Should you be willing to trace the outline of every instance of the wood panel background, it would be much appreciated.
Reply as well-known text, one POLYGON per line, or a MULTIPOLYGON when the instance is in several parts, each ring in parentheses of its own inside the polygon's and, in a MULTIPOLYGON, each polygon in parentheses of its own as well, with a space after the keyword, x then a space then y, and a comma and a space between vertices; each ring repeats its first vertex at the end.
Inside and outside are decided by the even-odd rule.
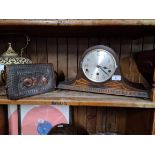
MULTIPOLYGON (((91 37, 88 30, 88 35, 76 37, 76 34, 72 36, 66 36, 64 35, 60 36, 41 35, 39 36, 37 31, 37 35, 30 35, 31 41, 27 49, 24 54, 24 56, 29 58, 35 63, 53 63, 55 70, 60 74, 64 74, 64 79, 71 79, 75 78, 78 71, 78 67, 81 57, 83 53, 87 48, 97 44, 101 44, 109 46, 115 50, 119 57, 122 70, 125 77, 132 81, 145 83, 145 80, 139 72, 133 59, 133 53, 154 48, 154 36, 146 36, 146 35, 135 38, 135 36, 129 36, 124 34, 124 36, 120 35, 119 34, 115 36, 109 35, 102 36, 98 34, 94 35, 91 37)), ((72 121, 74 125, 83 127, 91 134, 109 133, 130 134, 150 134, 151 130, 150 124, 152 116, 153 110, 149 109, 143 109, 121 108, 99 107, 72 107, 72 121)), ((22 36, 18 36, 0 35, 0 53, 6 51, 7 47, 7 42, 11 42, 14 50, 20 53, 20 49, 24 46, 25 40, 22 36)), ((7 122, 6 106, 0 106, 0 134, 6 134, 7 125, 6 120, 7 122)), ((77 133, 81 132, 77 129, 77 133)))

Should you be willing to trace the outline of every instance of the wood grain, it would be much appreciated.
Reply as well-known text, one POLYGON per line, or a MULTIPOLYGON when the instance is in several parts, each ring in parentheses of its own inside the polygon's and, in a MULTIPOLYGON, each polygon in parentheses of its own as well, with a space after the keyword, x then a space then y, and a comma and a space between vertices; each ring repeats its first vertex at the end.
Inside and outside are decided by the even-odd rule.
MULTIPOLYGON (((87 114, 87 109, 83 104, 83 106, 78 108, 78 125, 82 126, 84 129, 87 129, 87 117, 86 112, 87 114)), ((78 38, 78 48, 77 46, 78 50, 78 55, 77 59, 78 65, 78 67, 81 60, 82 55, 84 52, 88 47, 88 38, 78 38)))
MULTIPOLYGON (((131 60, 130 70, 131 72, 130 73, 132 76, 131 80, 134 82, 140 83, 140 78, 141 76, 138 69, 136 64, 134 60, 132 58, 131 60)), ((140 38, 140 39, 133 40, 132 43, 132 51, 131 56, 133 57, 135 52, 143 51, 142 50, 143 45, 142 47, 143 39, 144 38, 140 38)))
POLYGON ((37 56, 38 60, 37 58, 37 63, 47 63, 47 52, 46 48, 47 50, 46 42, 46 38, 38 38, 37 41, 37 56))
MULTIPOLYGON (((116 119, 118 114, 119 116, 119 113, 117 113, 117 109, 113 108, 107 108, 107 114, 106 118, 107 116, 106 123, 106 132, 111 133, 117 133, 117 124, 116 119)), ((122 54, 121 51, 121 40, 119 36, 118 37, 114 37, 110 38, 109 42, 109 46, 115 51, 117 55, 119 60, 120 60, 122 55, 120 54, 122 54)))
POLYGON ((113 108, 107 108, 107 113, 106 128, 106 132, 112 133, 116 133, 117 132, 116 125, 117 127, 116 122, 116 110, 113 108))
POLYGON ((64 90, 66 91, 58 90, 56 91, 50 92, 48 93, 30 97, 18 100, 8 100, 6 96, 1 96, 0 99, 0 104, 59 104, 77 106, 97 106, 124 107, 128 107, 147 108, 155 108, 155 103, 149 100, 146 100, 137 98, 120 96, 108 95, 101 94, 87 93, 82 92, 70 91, 64 90))
MULTIPOLYGON (((153 50, 154 49, 153 45, 154 47, 154 37, 152 36, 146 36, 148 37, 143 37, 143 43, 142 48, 142 52, 146 50, 153 50)), ((147 82, 145 78, 144 79, 143 74, 142 76, 140 72, 140 83, 148 84, 147 83, 147 82)))
POLYGON ((153 108, 150 115, 151 119, 150 117, 150 123, 149 121, 150 125, 150 130, 149 134, 155 135, 155 110, 153 108))
POLYGON ((75 78, 77 74, 78 66, 77 57, 78 57, 77 42, 77 38, 68 38, 68 59, 67 63, 68 61, 67 66, 68 66, 67 69, 68 67, 67 73, 68 71, 67 75, 68 73, 68 80, 71 80, 75 78))
POLYGON ((41 19, 35 19, 37 20, 31 19, 33 20, 27 19, 1 19, 0 22, 0 26, 102 26, 106 25, 109 26, 124 25, 129 26, 150 25, 155 25, 155 20, 136 20, 126 19, 116 20, 110 20, 106 19, 106 20, 101 19, 97 19, 91 20, 93 19, 88 20, 84 19, 41 19))
MULTIPOLYGON (((78 119, 77 123, 78 127, 79 127, 81 127, 85 129, 86 130, 87 129, 87 125, 86 120, 87 122, 86 108, 83 104, 82 106, 78 107, 78 113, 77 111, 78 115, 78 116, 77 120, 78 119)), ((80 132, 79 128, 78 128, 78 132, 77 130, 78 134, 80 134, 80 132)))
POLYGON ((8 120, 7 109, 7 105, 0 105, 0 135, 4 135, 8 134, 8 120))
POLYGON ((32 59, 32 63, 37 63, 38 58, 37 57, 37 39, 33 37, 31 37, 31 40, 27 48, 27 52, 28 58, 30 58, 31 61, 32 59))
POLYGON ((76 133, 78 133, 78 127, 77 129, 78 123, 78 109, 79 107, 78 106, 74 106, 73 108, 72 106, 72 123, 75 127, 76 133))
POLYGON ((154 69, 153 82, 152 89, 150 93, 151 99, 154 103, 155 101, 155 69, 154 69))
MULTIPOLYGON (((97 108, 95 107, 87 107, 87 129, 88 133, 92 134, 96 133, 96 124, 97 112, 97 108)), ((93 46, 98 45, 98 38, 89 38, 88 41, 88 47, 92 47, 93 46)))
MULTIPOLYGON (((0 135, 8 134, 8 126, 7 121, 8 123, 7 109, 8 105, 0 105, 0 135)), ((0 54, 1 54, 6 51, 7 46, 5 46, 4 36, 1 36, 0 39, 0 54)))
POLYGON ((48 63, 52 63, 55 71, 58 71, 58 65, 57 67, 58 61, 58 60, 57 57, 58 59, 57 51, 58 53, 57 48, 58 48, 57 45, 57 39, 55 38, 47 38, 47 47, 48 59, 48 63))
MULTIPOLYGON (((0 20, 0 27, 12 25, 24 27, 31 26, 27 31, 31 30, 30 33, 31 42, 27 50, 28 58, 32 59, 33 63, 41 63, 52 62, 58 72, 58 69, 63 71, 68 79, 74 78, 77 71, 77 65, 84 51, 90 46, 97 44, 103 44, 115 48, 118 52, 120 56, 121 65, 123 68, 123 72, 127 78, 128 77, 134 81, 141 82, 141 78, 136 69, 131 64, 131 73, 129 69, 130 63, 128 58, 132 52, 136 52, 140 50, 151 49, 154 42, 153 29, 151 31, 151 36, 147 36, 149 29, 145 28, 145 33, 137 27, 135 28, 131 26, 128 30, 128 33, 123 36, 119 35, 119 32, 115 33, 114 31, 118 29, 116 25, 141 25, 140 20, 84 20, 24 20, 16 21, 12 20, 4 21, 0 20), (64 31, 62 35, 58 28, 52 29, 56 26, 61 27, 69 25, 73 27, 71 36, 68 39, 68 31, 64 31), (111 25, 107 33, 105 28, 103 27, 107 25, 111 25), (100 26, 101 34, 96 31, 98 25, 100 26), (141 34, 137 38, 133 38, 135 34, 141 34), (41 35, 39 32, 40 28, 44 30, 41 35), (57 38, 57 32, 58 32, 61 38, 57 38), (44 28, 44 26, 48 26, 46 30, 44 28), (57 30, 54 35, 53 30, 57 30), (87 28, 91 25, 91 29, 87 28), (31 32, 35 30, 35 34, 31 32), (76 32, 80 32, 80 34, 76 34, 76 32), (129 36, 130 31, 131 29, 131 35, 129 36), (133 31, 137 33, 133 34, 133 31), (78 31, 73 32, 74 30, 78 31), (93 33, 90 31, 93 30, 93 33)), ((155 133, 154 114, 152 117, 152 112, 155 107, 155 103, 149 100, 147 100, 129 97, 105 95, 98 94, 62 91, 48 93, 15 101, 9 100, 4 96, 0 98, 0 112, 1 110, 0 119, 0 133, 3 134, 7 132, 6 123, 7 119, 6 109, 4 108, 4 104, 45 104, 43 105, 60 104, 69 105, 73 106, 73 124, 82 126, 92 134, 108 132, 116 132, 124 134, 148 134, 155 133), (151 118, 153 122, 150 122, 151 118)), ((16 37, 5 36, 4 39, 1 35, 0 47, 1 51, 5 51, 7 48, 7 42, 9 41, 13 43, 13 48, 18 51, 18 44, 23 43, 16 37)), ((141 21, 144 25, 153 24, 150 20, 148 21, 141 21)), ((127 30, 124 26, 123 31, 127 30)), ((77 133, 81 133, 80 132, 77 128, 77 133)), ((121 31, 120 27, 118 31, 121 31)), ((155 20, 153 20, 154 24, 155 20)))
POLYGON ((57 40, 58 46, 58 65, 57 63, 58 67, 58 75, 63 78, 61 79, 61 77, 60 80, 62 80, 63 80, 64 77, 65 79, 69 78, 67 76, 67 56, 68 58, 67 53, 67 39, 65 38, 58 38, 58 42, 57 40))
MULTIPOLYGON (((66 54, 68 54, 67 69, 67 74, 68 80, 72 80, 76 77, 78 68, 78 60, 77 62, 78 58, 77 60, 78 54, 78 47, 77 42, 78 44, 78 39, 76 38, 67 38, 67 49, 68 53, 66 54)), ((76 133, 81 132, 79 131, 78 130, 79 122, 78 111, 79 107, 75 107, 77 106, 73 107, 72 106, 73 116, 72 114, 73 122, 74 127, 75 125, 76 133)), ((80 122, 80 123, 83 127, 83 123, 80 122)))
MULTIPOLYGON (((21 49, 26 45, 26 41, 24 37, 17 37, 14 44, 15 44, 14 47, 15 45, 15 49, 19 56, 21 56, 21 49)), ((27 58, 27 50, 26 48, 22 54, 22 58, 23 57, 27 58)))
POLYGON ((110 39, 107 37, 102 37, 98 38, 98 43, 101 45, 109 46, 110 44, 110 39))
POLYGON ((105 124, 104 119, 105 121, 104 117, 105 118, 104 116, 106 116, 104 112, 104 108, 102 107, 97 107, 96 118, 96 132, 97 134, 105 132, 105 124))
POLYGON ((153 50, 154 46, 153 48, 154 42, 154 37, 152 36, 146 36, 148 37, 143 37, 143 51, 146 50, 153 50))
POLYGON ((123 39, 122 41, 121 52, 121 60, 120 58, 121 71, 124 77, 128 79, 129 80, 131 80, 132 75, 130 73, 130 62, 132 58, 130 57, 131 55, 131 40, 127 39, 123 39))
POLYGON ((88 47, 88 38, 79 38, 78 41, 78 64, 79 66, 79 62, 81 61, 82 56, 84 52, 88 47))
POLYGON ((127 119, 126 134, 131 134, 138 135, 136 134, 143 135, 150 134, 150 125, 151 113, 150 109, 129 109, 127 112, 127 119))
POLYGON ((5 53, 6 48, 5 50, 4 39, 3 37, 0 37, 0 53, 1 55, 4 51, 5 53))
MULTIPOLYGON (((119 38, 120 43, 120 47, 118 46, 116 46, 116 50, 117 48, 119 52, 119 56, 121 71, 122 75, 129 80, 131 80, 130 77, 130 72, 129 68, 130 68, 131 50, 131 40, 129 39, 123 38, 119 38)), ((125 108, 121 109, 123 108, 118 108, 116 109, 115 110, 115 122, 114 120, 115 124, 114 124, 115 126, 114 131, 119 134, 125 134, 126 124, 126 110, 125 108)))
POLYGON ((121 49, 121 41, 120 37, 116 37, 114 38, 110 38, 110 46, 116 53, 120 61, 121 49))
POLYGON ((117 131, 115 131, 119 134, 126 134, 126 121, 127 113, 126 115, 127 111, 126 113, 127 109, 128 108, 118 108, 116 109, 117 113, 116 118, 117 131))

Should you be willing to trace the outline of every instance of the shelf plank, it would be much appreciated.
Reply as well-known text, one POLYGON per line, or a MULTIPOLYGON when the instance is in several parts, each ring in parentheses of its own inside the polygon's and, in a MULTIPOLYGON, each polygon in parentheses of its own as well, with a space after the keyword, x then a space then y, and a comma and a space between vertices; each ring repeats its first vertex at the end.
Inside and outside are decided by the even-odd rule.
POLYGON ((147 108, 155 108, 155 102, 138 98, 129 97, 119 96, 110 95, 98 94, 81 92, 71 91, 61 90, 57 90, 55 91, 43 94, 30 97, 18 100, 8 100, 6 96, 1 96, 0 99, 0 104, 32 104, 30 105, 37 104, 41 105, 58 104, 62 105, 81 106, 100 106, 119 107, 128 107, 147 108))
POLYGON ((120 25, 125 26, 125 25, 127 26, 131 25, 130 26, 134 25, 133 26, 145 25, 147 26, 151 25, 155 25, 155 20, 134 20, 130 19, 126 20, 126 19, 117 20, 105 19, 107 20, 99 19, 34 19, 29 20, 31 19, 1 19, 0 22, 0 26, 116 26, 120 25))

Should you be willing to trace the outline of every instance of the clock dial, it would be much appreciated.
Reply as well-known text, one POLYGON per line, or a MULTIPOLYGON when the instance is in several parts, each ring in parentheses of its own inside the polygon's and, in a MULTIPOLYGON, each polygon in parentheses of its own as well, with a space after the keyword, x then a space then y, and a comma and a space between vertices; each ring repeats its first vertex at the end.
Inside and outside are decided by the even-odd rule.
POLYGON ((97 82, 104 82, 110 79, 115 72, 115 71, 117 67, 115 59, 113 55, 109 52, 103 49, 96 49, 89 51, 84 57, 82 63, 82 69, 84 74, 90 81, 97 82))

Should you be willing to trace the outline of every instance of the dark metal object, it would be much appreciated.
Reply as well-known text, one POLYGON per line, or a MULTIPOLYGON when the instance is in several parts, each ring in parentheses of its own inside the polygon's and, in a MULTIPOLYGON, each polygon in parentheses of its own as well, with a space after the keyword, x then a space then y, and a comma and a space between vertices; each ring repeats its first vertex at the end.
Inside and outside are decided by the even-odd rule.
POLYGON ((76 134, 83 135, 88 135, 90 134, 86 131, 87 130, 80 126, 74 126, 69 124, 65 124, 61 123, 63 124, 59 124, 55 126, 49 131, 48 135, 78 135, 76 134), (77 130, 78 128, 78 132, 77 134, 77 130))
MULTIPOLYGON (((96 45, 98 46, 94 46, 86 50, 85 53, 84 53, 80 63, 78 73, 75 79, 71 81, 67 81, 63 82, 58 85, 58 88, 63 89, 73 90, 80 91, 90 92, 108 94, 121 95, 126 96, 130 96, 144 98, 149 98, 149 90, 148 90, 141 84, 131 82, 126 79, 121 72, 120 66, 119 64, 119 60, 115 52, 115 51, 108 47, 101 45, 96 45), (102 49, 108 51, 114 58, 117 66, 115 71, 109 79, 103 82, 96 82, 91 80, 86 77, 84 73, 82 67, 81 69, 81 64, 85 56, 88 53, 95 49, 98 50, 98 49, 102 49)), ((97 67, 98 70, 98 63, 97 65, 95 61, 91 65, 95 64, 97 67)), ((105 60, 107 63, 108 66, 108 62, 105 58, 105 60)))
POLYGON ((9 99, 13 99, 14 100, 22 98, 39 94, 45 93, 54 89, 55 89, 56 82, 55 81, 55 76, 53 66, 52 64, 27 64, 25 65, 21 64, 19 65, 10 65, 6 66, 6 75, 7 79, 6 83, 7 91, 7 95, 9 99))

